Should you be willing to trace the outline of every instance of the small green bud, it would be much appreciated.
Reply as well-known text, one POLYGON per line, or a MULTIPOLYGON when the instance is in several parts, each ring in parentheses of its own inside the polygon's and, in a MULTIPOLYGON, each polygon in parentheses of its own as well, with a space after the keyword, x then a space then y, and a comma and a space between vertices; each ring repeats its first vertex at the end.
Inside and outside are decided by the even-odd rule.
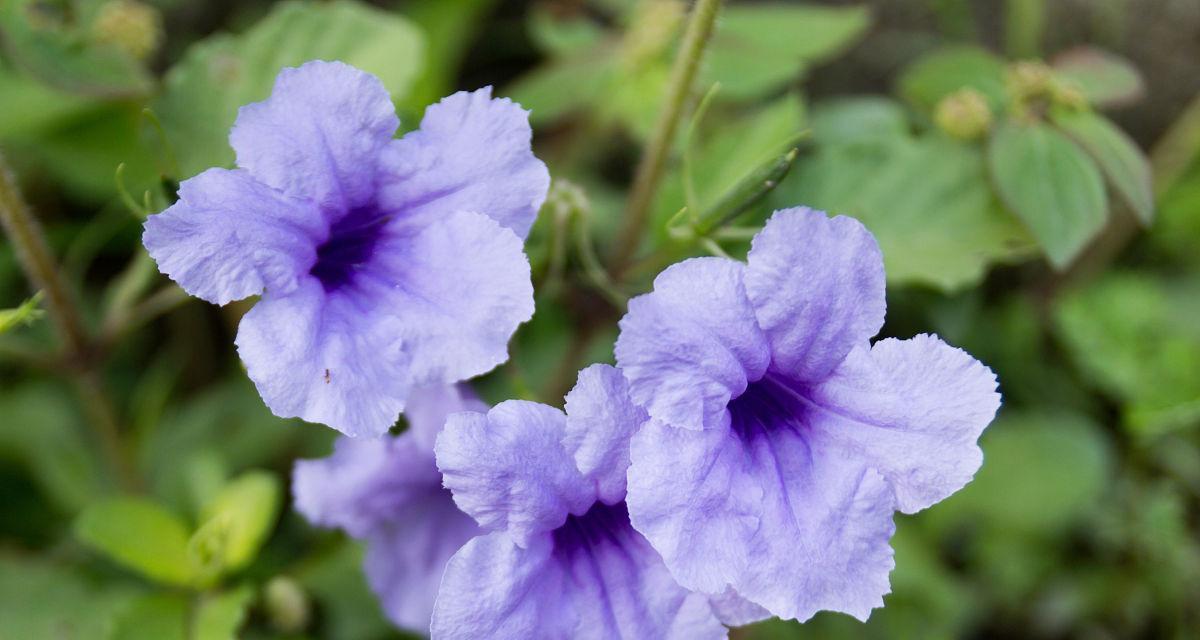
POLYGON ((1054 78, 1053 71, 1045 63, 1038 61, 1019 61, 1009 66, 1006 76, 1006 84, 1010 95, 1014 101, 1024 103, 1041 98, 1049 98, 1054 88, 1054 78))
POLYGON ((943 98, 936 106, 934 117, 936 125, 943 131, 956 138, 964 140, 973 140, 985 135, 993 123, 993 115, 985 97, 979 92, 970 88, 963 88, 943 98))
POLYGON ((309 600, 302 588, 295 580, 284 576, 275 576, 265 586, 263 595, 264 605, 270 620, 274 627, 283 633, 297 633, 302 631, 309 625, 311 609, 309 600))
POLYGON ((161 15, 157 8, 134 0, 111 0, 102 4, 92 25, 92 34, 95 42, 111 44, 125 51, 136 59, 145 59, 156 51, 161 43, 163 33, 161 15))

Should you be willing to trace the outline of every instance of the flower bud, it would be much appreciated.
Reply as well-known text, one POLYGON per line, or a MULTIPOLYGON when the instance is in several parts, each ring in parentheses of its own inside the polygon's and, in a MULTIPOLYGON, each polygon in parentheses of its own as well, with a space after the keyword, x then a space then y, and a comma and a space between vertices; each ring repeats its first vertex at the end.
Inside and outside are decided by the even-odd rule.
POLYGON ((163 33, 161 15, 155 7, 133 0, 111 0, 101 5, 92 26, 92 34, 95 42, 111 44, 138 59, 144 59, 154 53, 160 45, 163 33))
POLYGON ((976 90, 969 88, 964 88, 943 98, 936 106, 934 117, 935 123, 941 130, 954 137, 964 140, 971 140, 979 138, 989 130, 993 120, 992 112, 984 96, 976 90))
POLYGON ((310 622, 310 607, 308 598, 299 584, 293 579, 283 576, 275 576, 265 585, 263 595, 264 607, 274 627, 284 633, 297 633, 304 630, 310 622))

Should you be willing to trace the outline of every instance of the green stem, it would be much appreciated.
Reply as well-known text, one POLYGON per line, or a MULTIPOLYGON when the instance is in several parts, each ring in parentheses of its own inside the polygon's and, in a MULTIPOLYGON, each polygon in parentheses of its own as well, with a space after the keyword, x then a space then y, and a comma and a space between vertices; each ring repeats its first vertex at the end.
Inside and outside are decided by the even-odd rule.
POLYGON ((664 106, 658 117, 651 139, 637 167, 625 214, 624 223, 619 233, 610 264, 610 271, 618 279, 627 267, 639 247, 642 234, 648 221, 651 206, 661 180, 688 97, 691 92, 699 65, 712 32, 720 6, 720 0, 697 0, 691 14, 679 53, 674 63, 668 83, 664 106))
POLYGON ((135 483, 131 465, 125 456, 113 407, 104 392, 102 382, 92 369, 93 349, 80 312, 63 281, 57 264, 51 253, 39 224, 21 196, 15 178, 4 159, 0 155, 0 224, 12 242, 16 256, 33 288, 44 292, 47 311, 71 361, 77 390, 100 440, 101 447, 125 487, 133 487, 135 483))

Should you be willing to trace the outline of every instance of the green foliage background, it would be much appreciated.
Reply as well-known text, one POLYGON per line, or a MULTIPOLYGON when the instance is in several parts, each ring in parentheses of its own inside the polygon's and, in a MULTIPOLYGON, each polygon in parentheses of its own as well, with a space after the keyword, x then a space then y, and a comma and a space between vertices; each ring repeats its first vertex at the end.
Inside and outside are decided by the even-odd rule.
POLYGON ((0 148, 41 223, 87 332, 86 350, 63 350, 44 311, 44 295, 26 285, 12 243, 0 241, 0 638, 395 638, 363 581, 358 544, 308 525, 290 508, 287 484, 292 461, 329 452, 333 431, 271 416, 246 380, 231 343, 246 301, 220 309, 187 298, 157 272, 138 243, 141 219, 171 203, 179 180, 233 160, 225 138, 240 105, 265 98, 279 69, 315 58, 343 60, 377 74, 392 93, 405 130, 415 127, 425 106, 451 91, 491 84, 532 111, 536 147, 556 182, 528 243, 538 294, 536 315, 512 340, 511 361, 475 384, 489 401, 521 396, 558 405, 581 365, 610 359, 616 319, 659 269, 688 255, 745 254, 749 238, 773 209, 804 204, 857 217, 879 237, 889 276, 888 336, 933 331, 982 359, 999 374, 1005 406, 982 440, 986 461, 973 484, 941 505, 898 520, 893 592, 867 624, 825 613, 805 624, 769 622, 733 632, 736 638, 1197 637, 1200 633, 1200 30, 1200 11, 1172 0, 934 0, 812 3, 733 1, 723 7, 635 261, 621 274, 606 271, 635 163, 653 131, 688 6, 677 0, 393 1, 6 0, 0 3, 0 148), (96 387, 115 414, 115 437, 98 425, 96 387))

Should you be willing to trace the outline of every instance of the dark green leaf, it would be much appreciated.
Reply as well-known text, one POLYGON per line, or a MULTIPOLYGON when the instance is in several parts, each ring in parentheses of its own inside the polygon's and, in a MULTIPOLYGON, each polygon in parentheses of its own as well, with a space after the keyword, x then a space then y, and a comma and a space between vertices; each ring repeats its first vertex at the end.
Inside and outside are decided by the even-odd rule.
POLYGON ((605 36, 604 30, 584 12, 561 17, 544 5, 539 4, 530 9, 527 29, 532 39, 541 50, 556 58, 580 54, 598 45, 605 36))
POLYGON ((290 1, 276 5, 269 15, 239 36, 216 35, 196 45, 167 74, 164 93, 154 106, 179 162, 182 179, 191 176, 209 167, 231 165, 234 156, 226 140, 240 106, 267 98, 280 69, 315 59, 340 60, 377 75, 396 101, 402 100, 421 68, 424 46, 420 33, 403 17, 348 0, 329 2, 290 1))
POLYGON ((1101 168, 1114 188, 1131 207, 1140 221, 1148 225, 1154 218, 1154 199, 1150 161, 1132 139, 1109 120, 1091 111, 1056 110, 1053 115, 1053 122, 1085 148, 1101 168))
POLYGON ((527 73, 506 89, 506 93, 515 101, 531 111, 529 120, 536 126, 554 121, 565 116, 595 108, 593 102, 601 96, 609 80, 611 69, 604 56, 590 55, 551 61, 527 73))
POLYGON ((1045 124, 1007 122, 996 131, 989 146, 989 164, 992 177, 1003 201, 1026 225, 1044 249, 1051 263, 1059 269, 1067 266, 1104 225, 1107 215, 1107 202, 1102 176, 1094 161, 1072 141, 1045 124))
POLYGON ((137 591, 129 585, 114 581, 100 584, 74 568, 50 562, 43 558, 12 556, 4 554, 0 556, 0 638, 16 640, 51 639, 79 640, 107 637, 114 618, 136 597, 137 591))
POLYGON ((1144 92, 1144 83, 1138 70, 1128 61, 1114 54, 1092 47, 1080 47, 1056 56, 1053 63, 1056 74, 1079 88, 1091 104, 1103 107, 1121 105, 1136 101, 1144 92))
POLYGON ((116 498, 90 505, 76 520, 75 533, 81 541, 126 567, 154 580, 176 585, 188 585, 193 577, 193 570, 188 554, 188 532, 184 524, 176 516, 155 503, 139 498, 116 498))
POLYGON ((893 137, 903 137, 909 134, 910 126, 903 106, 888 98, 880 96, 863 96, 859 97, 837 98, 822 102, 812 108, 812 118, 813 140, 821 147, 852 144, 862 141, 868 142, 893 137))
POLYGON ((931 113, 941 99, 963 88, 972 88, 986 97, 994 112, 1004 108, 1006 97, 1004 80, 1005 66, 1001 59, 982 49, 968 46, 956 46, 938 50, 919 59, 903 71, 898 80, 898 92, 907 100, 925 112, 931 113))
POLYGON ((132 603, 118 618, 109 640, 187 640, 188 601, 182 595, 162 593, 143 596, 132 603))

